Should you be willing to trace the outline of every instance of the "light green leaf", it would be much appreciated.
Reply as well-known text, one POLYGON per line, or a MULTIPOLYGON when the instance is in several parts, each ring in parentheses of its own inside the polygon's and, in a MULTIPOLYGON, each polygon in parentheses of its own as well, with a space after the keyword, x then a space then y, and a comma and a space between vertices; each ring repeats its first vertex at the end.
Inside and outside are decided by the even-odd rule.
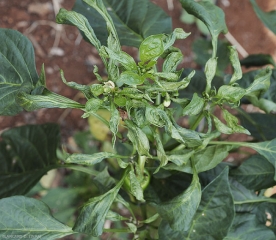
POLYGON ((116 84, 119 88, 120 87, 124 84, 131 86, 134 86, 143 84, 145 80, 145 78, 141 76, 134 72, 130 71, 124 71, 120 76, 118 80, 117 78, 116 84))
POLYGON ((216 48, 218 35, 221 33, 227 33, 228 30, 226 25, 225 20, 224 12, 218 7, 211 3, 207 1, 204 1, 196 2, 193 0, 180 0, 182 6, 188 13, 193 15, 199 19, 206 25, 209 30, 212 37, 212 42, 214 51, 213 52, 213 57, 217 56, 216 55, 216 48))
POLYGON ((234 86, 224 85, 220 87, 217 93, 216 97, 222 101, 235 104, 235 103, 239 102, 242 97, 246 94, 246 90, 242 88, 234 86))
POLYGON ((234 218, 235 211, 234 206, 233 198, 232 197, 228 180, 228 168, 225 168, 219 176, 218 176, 203 190, 201 199, 200 204, 194 217, 191 228, 187 232, 186 239, 194 239, 198 240, 213 239, 222 239, 226 236, 234 218))
POLYGON ((275 34, 276 34, 275 25, 276 15, 276 11, 274 10, 273 10, 269 12, 265 12, 260 9, 255 0, 250 0, 251 3, 255 12, 259 19, 263 22, 265 26, 269 29, 275 34))
POLYGON ((238 80, 242 78, 242 71, 241 66, 239 60, 238 53, 235 47, 233 46, 229 46, 230 54, 230 59, 234 72, 230 80, 230 83, 228 84, 232 84, 234 83, 238 80))
POLYGON ((113 148, 114 148, 116 139, 116 135, 118 131, 118 127, 120 120, 120 116, 119 112, 115 107, 114 103, 112 101, 111 106, 111 115, 109 123, 110 129, 110 130, 113 134, 112 141, 113 148))
POLYGON ((38 200, 21 196, 13 196, 15 197, 5 198, 0 200, 0 238, 4 239, 8 236, 17 236, 32 239, 50 240, 54 240, 74 233, 71 228, 59 222, 59 221, 52 217, 50 210, 48 206, 42 202, 38 200))
POLYGON ((95 97, 99 96, 100 95, 104 92, 104 88, 102 84, 93 84, 90 86, 90 90, 95 97))
POLYGON ((246 89, 246 95, 249 96, 253 96, 257 98, 259 98, 267 91, 270 86, 270 79, 272 72, 273 71, 269 68, 268 68, 261 70, 254 78, 254 80, 252 84, 246 89))
POLYGON ((75 101, 55 93, 50 91, 49 90, 45 88, 42 93, 42 95, 33 95, 26 93, 24 89, 21 88, 17 95, 16 99, 19 105, 20 104, 25 110, 30 111, 32 111, 37 110, 43 108, 74 108, 81 109, 85 106, 75 101))
POLYGON ((168 156, 167 156, 163 147, 163 144, 160 137, 159 133, 157 131, 153 131, 153 136, 155 140, 156 144, 157 156, 158 157, 160 161, 160 165, 159 166, 154 173, 157 173, 161 167, 165 166, 168 162, 168 156))
POLYGON ((133 58, 128 54, 122 51, 115 52, 110 49, 106 47, 104 47, 104 49, 107 53, 109 58, 110 58, 120 63, 126 70, 133 71, 137 71, 137 67, 136 63, 133 58))
POLYGON ((167 221, 172 229, 176 231, 186 231, 190 228, 193 223, 194 216, 196 212, 200 202, 201 196, 201 188, 198 177, 196 173, 194 173, 192 182, 190 186, 181 194, 166 202, 163 202, 156 205, 156 209, 159 214, 163 219, 167 221))
POLYGON ((0 198, 16 195, 25 194, 32 188, 47 171, 60 166, 57 162, 56 150, 57 150, 59 143, 59 129, 57 125, 53 124, 46 124, 42 125, 28 125, 11 129, 3 132, 1 136, 2 140, 0 144, 0 198))
POLYGON ((132 167, 127 176, 127 180, 129 181, 129 185, 131 194, 138 200, 141 201, 145 201, 144 198, 143 194, 143 190, 141 186, 140 182, 137 176, 136 176, 134 168, 132 167))
POLYGON ((96 113, 102 105, 103 103, 104 102, 100 99, 96 98, 92 98, 88 100, 85 105, 85 109, 86 113, 81 117, 89 117, 91 112, 96 113))
POLYGON ((36 69, 34 55, 34 51, 33 47, 31 43, 24 35, 17 31, 9 29, 0 29, 0 73, 0 115, 9 115, 13 116, 24 110, 21 106, 17 104, 16 100, 16 96, 18 91, 23 83, 27 83, 30 87, 30 92, 37 83, 39 78, 36 69))
POLYGON ((141 44, 139 48, 139 53, 140 59, 142 62, 146 62, 150 60, 154 60, 158 57, 161 56, 165 49, 164 48, 163 37, 164 39, 164 34, 160 34, 156 35, 153 35, 146 38, 141 44))
POLYGON ((79 29, 88 41, 94 46, 95 46, 99 53, 101 46, 101 44, 98 39, 90 25, 86 17, 81 14, 78 13, 73 11, 68 11, 65 9, 61 8, 59 11, 59 12, 56 17, 56 22, 60 24, 66 24, 70 25, 75 26, 79 29))
POLYGON ((215 57, 211 57, 213 58, 210 58, 207 62, 205 66, 204 72, 205 72, 207 84, 206 85, 206 92, 209 93, 211 89, 211 84, 214 77, 216 73, 217 65, 217 58, 215 57))
POLYGON ((274 240, 275 236, 272 231, 268 229, 265 225, 260 223, 257 218, 255 214, 249 213, 236 213, 235 216, 232 226, 230 229, 229 233, 227 235, 223 240, 245 240, 243 239, 257 240, 261 239, 274 240))
POLYGON ((166 37, 164 39, 164 50, 166 50, 170 48, 175 42, 176 40, 183 39, 187 38, 190 34, 191 33, 187 33, 181 28, 175 28, 171 34, 166 35, 166 37))
POLYGON ((246 160, 237 168, 231 169, 230 172, 230 176, 242 184, 247 188, 252 190, 256 190, 265 189, 273 186, 276 185, 274 178, 275 171, 275 167, 262 156, 263 155, 255 154, 257 155, 253 155, 246 160))
POLYGON ((125 174, 115 187, 104 194, 97 197, 91 199, 83 206, 74 226, 73 230, 81 233, 85 233, 94 236, 99 236, 102 234, 105 221, 110 208, 117 196, 118 192, 120 189, 128 172, 126 170, 125 174))
POLYGON ((128 133, 127 135, 130 140, 133 144, 139 155, 141 156, 145 155, 146 156, 150 156, 149 152, 150 148, 149 141, 145 133, 138 127, 130 121, 129 120, 125 120, 125 123, 128 129, 128 133))
POLYGON ((67 163, 71 163, 87 165, 94 165, 98 163, 107 158, 111 158, 119 156, 114 153, 104 152, 98 152, 100 153, 88 154, 84 154, 74 153, 68 157, 65 161, 67 163))
POLYGON ((205 102, 205 100, 197 95, 197 93, 194 93, 193 96, 192 100, 190 102, 183 110, 183 115, 195 115, 199 114, 203 110, 205 102))
POLYGON ((165 58, 162 69, 164 70, 162 71, 168 73, 170 72, 174 72, 179 64, 180 64, 183 58, 183 54, 179 51, 175 51, 177 52, 172 52, 165 58))
MULTIPOLYGON (((113 21, 122 45, 133 46, 138 48, 142 41, 148 36, 161 33, 171 33, 172 29, 171 18, 158 6, 147 0, 102 0, 107 9, 113 21)), ((80 0, 77 0, 74 6, 74 10, 84 15, 88 20, 102 44, 106 45, 107 37, 106 24, 96 10, 92 8, 84 2, 80 0)))

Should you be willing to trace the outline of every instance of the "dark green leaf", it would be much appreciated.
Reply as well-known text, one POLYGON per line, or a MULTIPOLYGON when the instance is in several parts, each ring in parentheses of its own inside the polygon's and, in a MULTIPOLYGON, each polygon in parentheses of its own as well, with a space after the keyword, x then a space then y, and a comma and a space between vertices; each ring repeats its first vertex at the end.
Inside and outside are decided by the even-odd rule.
POLYGON ((30 125, 14 128, 3 132, 1 136, 3 140, 0 144, 0 187, 0 198, 10 196, 22 194, 26 194, 39 180, 47 171, 58 166, 57 161, 56 152, 59 142, 59 129, 57 125, 51 124, 45 124, 43 125, 30 125))
MULTIPOLYGON (((163 10, 159 7, 147 0, 142 0, 138 1, 132 0, 102 0, 107 8, 110 15, 113 20, 119 36, 120 41, 122 45, 134 46, 138 48, 142 41, 148 36, 160 33, 171 33, 171 20, 163 10)), ((77 0, 74 7, 74 10, 84 15, 88 20, 102 44, 106 44, 107 38, 106 24, 101 16, 95 10, 85 3, 80 0, 77 0)))
POLYGON ((241 65, 247 67, 247 68, 252 67, 259 67, 264 66, 270 64, 274 66, 275 67, 276 65, 274 60, 271 55, 267 54, 250 54, 250 55, 240 61, 241 65))
POLYGON ((193 219, 199 205, 201 197, 201 188, 197 174, 193 174, 193 179, 191 184, 183 193, 168 201, 157 204, 156 207, 157 211, 162 218, 167 221, 172 229, 178 231, 186 231, 190 228, 193 223, 193 219))
POLYGON ((52 240, 60 238, 74 233, 71 228, 59 222, 59 221, 52 217, 49 207, 44 203, 38 200, 21 196, 13 196, 15 197, 5 198, 0 201, 0 238, 4 239, 8 236, 12 236, 14 237, 18 236, 27 238, 31 239, 52 240))
POLYGON ((274 10, 269 12, 265 12, 260 9, 257 4, 255 0, 250 0, 251 3, 255 12, 259 18, 264 24, 267 28, 269 28, 275 35, 276 33, 275 27, 276 15, 276 11, 274 10))
POLYGON ((125 175, 115 187, 104 194, 97 197, 91 199, 85 204, 81 210, 80 215, 79 215, 73 228, 73 230, 81 233, 85 233, 94 236, 99 236, 102 234, 105 221, 106 217, 111 206, 113 202, 116 198, 119 191, 123 183, 124 179, 128 172, 126 171, 125 175))
POLYGON ((192 226, 187 233, 186 239, 193 239, 200 240, 211 239, 222 239, 226 236, 231 225, 233 220, 235 211, 234 208, 234 204, 229 185, 228 178, 228 168, 225 168, 217 178, 216 178, 203 190, 200 204, 196 213, 194 217, 192 226))
POLYGON ((23 83, 26 83, 30 86, 31 90, 34 88, 37 83, 39 78, 36 70, 34 56, 34 51, 33 47, 31 43, 24 35, 17 31, 9 29, 0 29, 0 73, 1 71, 0 80, 0 115, 15 115, 23 110, 21 106, 17 104, 16 100, 16 96, 18 91, 23 83))
POLYGON ((276 116, 274 115, 259 113, 246 113, 245 115, 240 113, 239 118, 241 121, 241 125, 242 125, 247 129, 248 129, 253 137, 260 141, 267 140, 271 140, 275 138, 276 138, 276 131, 272 131, 272 130, 276 125, 276 116))
POLYGON ((275 236, 272 231, 268 229, 265 225, 260 223, 257 218, 255 214, 247 213, 236 213, 232 226, 229 232, 225 238, 223 239, 226 240, 246 240, 244 239, 257 240, 261 239, 274 240, 275 236))
POLYGON ((237 168, 230 171, 230 176, 232 176, 236 180, 241 183, 246 187, 249 189, 256 190, 265 189, 273 186, 276 185, 275 182, 274 177, 275 171, 275 167, 270 163, 262 156, 258 154, 257 154, 250 157, 237 168))

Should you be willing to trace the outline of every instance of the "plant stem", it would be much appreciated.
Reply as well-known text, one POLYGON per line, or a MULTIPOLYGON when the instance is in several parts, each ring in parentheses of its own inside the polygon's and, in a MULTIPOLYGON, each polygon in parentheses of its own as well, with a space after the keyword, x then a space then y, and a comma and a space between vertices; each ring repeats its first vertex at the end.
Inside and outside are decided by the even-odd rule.
POLYGON ((204 116, 204 114, 202 111, 201 113, 196 120, 190 129, 193 130, 195 130, 197 128, 204 116))
POLYGON ((142 175, 144 172, 144 168, 147 158, 146 156, 139 156, 138 159, 138 164, 140 168, 142 175))

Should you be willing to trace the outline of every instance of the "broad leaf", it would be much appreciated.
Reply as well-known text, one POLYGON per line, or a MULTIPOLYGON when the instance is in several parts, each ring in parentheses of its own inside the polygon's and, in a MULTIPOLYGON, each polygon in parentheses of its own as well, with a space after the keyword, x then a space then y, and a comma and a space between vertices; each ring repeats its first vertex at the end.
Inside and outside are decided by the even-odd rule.
MULTIPOLYGON (((121 44, 124 45, 133 46, 138 48, 142 41, 148 36, 160 33, 171 33, 171 20, 163 10, 148 0, 142 0, 138 1, 132 0, 103 0, 104 5, 106 6, 109 14, 114 22, 121 44)), ((96 35, 101 42, 101 43, 105 45, 107 40, 107 31, 105 22, 98 12, 82 1, 81 0, 77 0, 74 6, 74 10, 84 15, 88 20, 94 30, 96 35)))
POLYGON ((3 132, 1 136, 3 140, 0 144, 0 198, 15 195, 26 194, 39 180, 46 172, 53 168, 59 167, 57 161, 56 152, 59 142, 59 129, 57 125, 51 124, 46 124, 42 125, 28 125, 11 129, 3 132))
POLYGON ((229 185, 228 178, 228 168, 225 168, 217 178, 216 178, 203 190, 200 204, 194 218, 192 225, 187 234, 185 239, 193 239, 200 240, 211 239, 222 239, 226 236, 231 225, 233 220, 235 211, 234 208, 234 204, 229 185))
POLYGON ((275 167, 262 156, 258 154, 257 154, 250 157, 245 161, 238 168, 230 170, 230 176, 234 178, 239 182, 249 189, 256 190, 265 189, 273 186, 276 185, 274 178, 275 171, 275 167))
MULTIPOLYGON (((263 156, 275 167, 276 167, 276 138, 270 141, 268 141, 257 143, 245 143, 244 146, 247 146, 252 148, 257 151, 257 152, 263 156)), ((275 171, 274 180, 276 180, 276 173, 275 171)))
POLYGON ((34 56, 34 51, 33 47, 31 43, 24 35, 17 31, 9 29, 0 29, 0 73, 0 115, 16 115, 24 109, 16 103, 16 96, 18 91, 23 83, 27 83, 32 89, 37 83, 39 78, 36 70, 34 56))
POLYGON ((243 66, 248 67, 246 68, 253 67, 259 67, 264 66, 270 64, 276 67, 276 64, 274 60, 271 55, 267 54, 250 54, 250 55, 240 61, 240 64, 243 66))
POLYGON ((154 60, 158 57, 162 55, 165 49, 164 47, 163 40, 164 35, 163 34, 159 34, 157 35, 153 35, 148 37, 144 40, 143 41, 139 47, 139 56, 142 62, 146 62, 150 60, 154 60))
POLYGON ((265 225, 260 223, 257 218, 255 214, 247 213, 236 213, 232 226, 228 234, 227 235, 224 239, 225 240, 245 240, 243 239, 257 240, 261 239, 274 240, 275 236, 272 231, 268 229, 265 225))
POLYGON ((202 112, 204 107, 205 101, 205 100, 197 95, 197 93, 194 93, 191 101, 183 110, 183 115, 196 115, 202 112))
POLYGON ((274 10, 270 12, 265 12, 260 9, 255 0, 250 0, 251 3, 255 12, 260 20, 264 23, 264 25, 268 28, 275 34, 276 34, 275 26, 276 16, 276 11, 274 10))
POLYGON ((157 211, 162 218, 167 221, 172 229, 176 231, 186 231, 190 228, 193 223, 194 216, 197 210, 201 197, 201 188, 198 177, 196 173, 194 173, 192 183, 183 193, 168 201, 157 204, 156 207, 157 211))
POLYGON ((260 141, 269 140, 276 138, 276 131, 272 131, 272 130, 276 125, 276 116, 274 115, 259 113, 244 113, 246 114, 241 114, 240 113, 239 118, 241 121, 241 125, 242 125, 247 129, 248 129, 252 136, 258 140, 260 141))
POLYGON ((5 198, 0 200, 0 238, 4 239, 8 236, 20 236, 26 238, 33 239, 50 240, 54 240, 74 233, 71 228, 63 224, 54 218, 52 216, 49 207, 44 203, 38 200, 21 196, 13 196, 15 197, 5 198))
POLYGON ((102 234, 105 221, 110 208, 113 202, 116 198, 119 191, 123 183, 124 179, 128 173, 126 170, 125 174, 119 183, 113 188, 104 194, 97 197, 91 199, 85 204, 81 210, 80 215, 79 215, 73 228, 73 230, 81 233, 85 233, 94 236, 99 236, 102 234))

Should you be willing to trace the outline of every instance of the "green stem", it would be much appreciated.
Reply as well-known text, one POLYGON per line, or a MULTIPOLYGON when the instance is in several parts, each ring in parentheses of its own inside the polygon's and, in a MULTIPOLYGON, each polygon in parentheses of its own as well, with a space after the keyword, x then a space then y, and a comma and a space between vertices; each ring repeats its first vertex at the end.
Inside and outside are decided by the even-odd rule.
POLYGON ((138 164, 142 173, 144 173, 144 168, 147 158, 146 156, 139 156, 138 159, 138 164))
POLYGON ((104 232, 117 232, 128 233, 132 233, 132 231, 130 229, 126 228, 114 228, 112 229, 103 229, 104 232))
POLYGON ((196 120, 190 129, 193 130, 195 130, 197 128, 204 116, 204 114, 202 111, 201 113, 196 120))

